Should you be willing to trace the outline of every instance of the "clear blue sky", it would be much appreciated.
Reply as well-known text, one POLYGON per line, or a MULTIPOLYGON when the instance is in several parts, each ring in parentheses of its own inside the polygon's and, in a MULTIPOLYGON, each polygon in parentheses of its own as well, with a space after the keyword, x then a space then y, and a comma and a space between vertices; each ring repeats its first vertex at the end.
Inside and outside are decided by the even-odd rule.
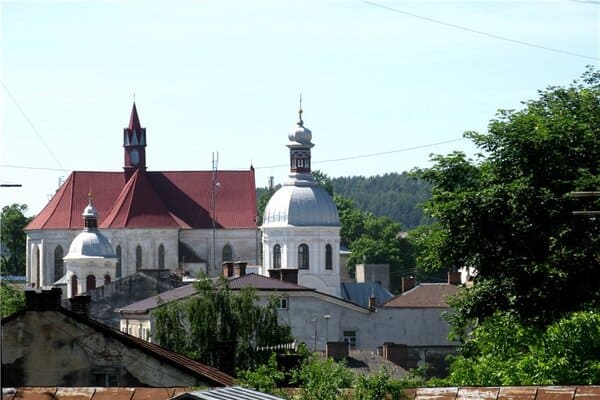
POLYGON ((298 96, 302 91, 305 124, 313 131, 313 167, 333 176, 370 175, 398 172, 428 165, 430 153, 448 153, 454 150, 475 151, 467 140, 415 150, 335 162, 321 161, 393 151, 460 139, 466 129, 483 132, 498 108, 516 108, 549 85, 564 85, 579 77, 587 64, 598 65, 600 33, 599 4, 597 0, 515 1, 375 1, 384 8, 361 0, 327 1, 214 1, 2 1, 1 6, 1 93, 0 183, 22 183, 22 188, 1 188, 1 206, 15 202, 29 204, 31 214, 40 211, 57 187, 59 179, 73 170, 123 170, 122 129, 127 125, 134 93, 142 124, 147 128, 147 163, 150 170, 187 170, 210 169, 212 151, 220 152, 219 169, 247 169, 251 163, 256 167, 256 186, 265 186, 271 174, 277 183, 286 179, 288 158, 287 134, 297 121, 298 96), (586 58, 524 45, 437 23, 432 20, 523 42, 591 57, 586 58))

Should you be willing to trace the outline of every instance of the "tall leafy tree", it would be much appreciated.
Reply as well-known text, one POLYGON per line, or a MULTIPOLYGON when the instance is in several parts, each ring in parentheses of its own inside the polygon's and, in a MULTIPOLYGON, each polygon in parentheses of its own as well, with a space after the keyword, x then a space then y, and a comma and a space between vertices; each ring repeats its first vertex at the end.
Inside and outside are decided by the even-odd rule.
MULTIPOLYGON (((445 156, 434 156, 434 166, 420 171, 420 175, 433 185, 431 200, 425 203, 425 211, 438 222, 417 236, 419 261, 430 269, 472 267, 478 272, 476 286, 471 290, 464 290, 454 304, 456 311, 451 321, 459 334, 499 310, 513 313, 521 322, 542 327, 559 319, 568 312, 600 306, 600 225, 596 219, 574 216, 572 212, 584 206, 569 195, 574 191, 596 191, 600 189, 600 71, 589 68, 582 78, 567 87, 551 87, 539 92, 539 98, 525 103, 521 111, 503 110, 490 122, 487 134, 465 133, 482 152, 475 161, 458 152, 445 156)), ((586 205, 600 209, 597 201, 586 205)))
POLYGON ((0 285, 0 318, 3 318, 15 313, 25 308, 25 298, 23 289, 19 287, 3 281, 0 285))
POLYGON ((235 349, 235 366, 243 370, 267 361, 268 352, 257 352, 255 347, 268 346, 292 342, 290 327, 278 325, 277 315, 277 299, 273 298, 266 304, 261 305, 255 292, 250 288, 234 291, 230 290, 226 279, 222 278, 214 282, 207 278, 203 278, 195 284, 198 293, 186 300, 170 302, 161 307, 154 313, 155 321, 155 340, 162 346, 210 365, 220 368, 219 348, 230 346, 235 349))
POLYGON ((2 275, 25 275, 26 257, 25 251, 26 249, 26 236, 24 230, 25 226, 32 220, 24 215, 27 210, 27 205, 23 204, 11 204, 13 205, 3 207, 0 219, 1 264, 0 268, 2 275))

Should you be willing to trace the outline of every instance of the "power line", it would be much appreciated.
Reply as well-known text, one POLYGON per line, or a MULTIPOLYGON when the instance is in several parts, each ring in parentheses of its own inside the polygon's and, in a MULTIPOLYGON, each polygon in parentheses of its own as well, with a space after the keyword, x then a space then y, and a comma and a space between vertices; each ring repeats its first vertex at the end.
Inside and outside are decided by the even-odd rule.
MULTIPOLYGON (((318 164, 351 160, 372 157, 397 153, 441 145, 461 141, 466 140, 466 138, 460 138, 451 140, 440 142, 417 146, 381 152, 372 153, 345 157, 318 161, 313 161, 313 164, 318 164)), ((261 166, 255 167, 255 169, 278 168, 283 167, 287 167, 289 164, 279 164, 277 165, 265 166, 261 166)))
POLYGON ((489 37, 496 39, 526 46, 563 54, 598 61, 600 58, 572 52, 567 50, 558 49, 532 43, 506 37, 490 33, 467 27, 443 21, 409 12, 381 4, 368 0, 360 0, 361 2, 390 11, 420 19, 430 22, 449 27, 489 37))
POLYGON ((45 170, 50 171, 67 172, 72 170, 61 168, 40 167, 37 167, 27 166, 21 165, 0 164, 0 167, 5 168, 25 169, 30 170, 45 170))
POLYGON ((59 166, 59 167, 63 168, 63 166, 56 156, 54 154, 49 146, 45 141, 42 136, 36 128, 16 99, 8 88, 4 82, 2 82, 2 86, 6 92, 30 126, 48 152, 59 166))

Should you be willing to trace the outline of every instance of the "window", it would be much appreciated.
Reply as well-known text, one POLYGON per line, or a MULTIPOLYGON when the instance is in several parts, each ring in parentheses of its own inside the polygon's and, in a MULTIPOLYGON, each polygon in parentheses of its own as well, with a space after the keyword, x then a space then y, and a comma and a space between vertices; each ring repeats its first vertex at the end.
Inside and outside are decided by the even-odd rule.
POLYGON ((108 274, 104 276, 104 285, 107 285, 111 283, 111 279, 110 274, 109 276, 108 274))
POLYGON ((228 244, 227 244, 223 247, 222 252, 222 262, 233 261, 233 252, 232 247, 228 244))
POLYGON ((138 270, 142 268, 142 249, 140 245, 139 244, 136 248, 135 253, 135 260, 136 270, 138 270))
POLYGON ((327 270, 331 270, 333 266, 332 263, 332 246, 329 244, 327 244, 325 248, 325 267, 327 270))
POLYGON ((281 268, 281 246, 278 244, 277 243, 274 247, 273 252, 273 268, 277 269, 281 268))
POLYGON ((308 245, 304 244, 301 244, 298 248, 298 268, 301 269, 309 269, 309 249, 308 245))
POLYGON ((164 269, 165 267, 165 249, 163 244, 160 244, 158 250, 158 265, 159 269, 164 269))
POLYGON ((59 280, 64 274, 64 263, 63 259, 64 255, 62 246, 58 246, 55 248, 54 257, 54 278, 53 282, 55 282, 59 280))
POLYGON ((343 331, 343 338, 344 342, 348 343, 351 349, 357 348, 356 347, 356 331, 352 330, 347 330, 349 331, 344 330, 346 331, 343 331))
POLYGON ((78 293, 78 279, 76 275, 72 275, 71 280, 71 297, 73 297, 77 295, 78 293))
POLYGON ((90 275, 87 276, 86 281, 86 291, 89 291, 96 288, 96 280, 95 276, 90 274, 90 275))
POLYGON ((116 256, 117 260, 116 267, 116 278, 120 278, 122 273, 121 268, 122 263, 121 261, 121 257, 122 253, 121 246, 117 246, 116 251, 116 256))
POLYGON ((119 386, 119 375, 116 373, 95 373, 94 376, 95 382, 95 386, 100 387, 114 387, 119 386))
POLYGON ((287 310, 289 305, 289 301, 287 297, 281 297, 280 296, 279 301, 278 309, 287 310))

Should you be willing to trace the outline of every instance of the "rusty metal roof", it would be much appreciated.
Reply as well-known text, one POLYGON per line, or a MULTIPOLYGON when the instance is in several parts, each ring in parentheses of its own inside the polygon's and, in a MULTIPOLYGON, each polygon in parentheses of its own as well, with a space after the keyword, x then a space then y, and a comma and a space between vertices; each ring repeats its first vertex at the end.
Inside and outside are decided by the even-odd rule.
POLYGON ((169 388, 127 387, 75 387, 71 388, 63 387, 20 387, 18 388, 2 388, 2 399, 11 400, 23 399, 30 400, 106 400, 166 400, 192 389, 183 387, 169 388))

